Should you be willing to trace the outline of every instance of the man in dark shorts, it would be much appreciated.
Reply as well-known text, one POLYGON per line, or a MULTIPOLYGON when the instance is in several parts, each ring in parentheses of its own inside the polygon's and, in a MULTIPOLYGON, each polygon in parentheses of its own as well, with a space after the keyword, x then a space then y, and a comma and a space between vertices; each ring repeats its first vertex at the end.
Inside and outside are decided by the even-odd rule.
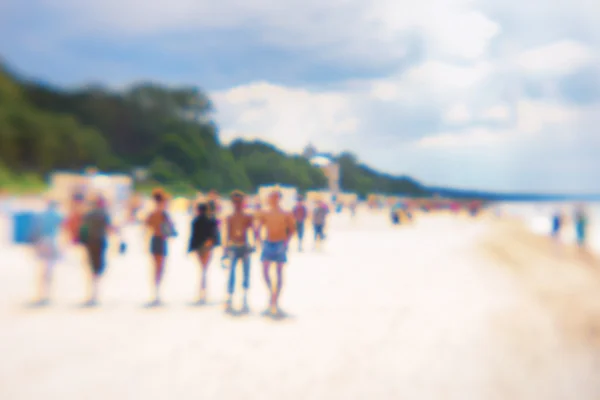
POLYGON ((99 196, 96 200, 93 209, 85 215, 82 221, 80 238, 86 249, 91 267, 91 293, 86 305, 93 306, 97 304, 98 287, 100 279, 105 271, 106 263, 106 252, 108 245, 108 232, 114 230, 111 225, 110 217, 107 212, 106 202, 103 197, 99 196))
POLYGON ((305 222, 307 215, 307 209, 303 201, 303 198, 300 194, 297 198, 297 203, 293 210, 293 215, 296 222, 296 231, 298 239, 298 249, 301 253, 302 249, 302 245, 304 233, 305 222))
POLYGON ((325 232, 324 234, 326 220, 329 210, 326 204, 320 199, 313 211, 312 215, 312 219, 314 231, 314 248, 320 247, 320 245, 325 239, 325 232))

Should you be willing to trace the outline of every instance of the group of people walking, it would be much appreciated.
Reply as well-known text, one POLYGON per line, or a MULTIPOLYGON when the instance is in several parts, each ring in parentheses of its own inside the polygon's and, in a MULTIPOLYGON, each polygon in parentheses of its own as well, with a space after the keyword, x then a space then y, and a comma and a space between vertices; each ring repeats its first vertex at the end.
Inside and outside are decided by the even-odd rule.
MULTIPOLYGON (((571 219, 573 227, 575 231, 575 239, 576 243, 581 250, 585 250, 586 248, 588 233, 587 235, 588 227, 588 217, 584 207, 579 205, 575 210, 571 219)), ((552 216, 551 229, 551 235, 554 239, 559 240, 568 219, 562 210, 557 210, 552 216)))
MULTIPOLYGON (((200 274, 197 304, 206 304, 207 273, 216 248, 223 247, 222 264, 229 263, 229 276, 227 282, 225 308, 226 312, 233 312, 233 298, 237 277, 237 265, 241 262, 243 297, 241 312, 249 312, 247 296, 250 284, 251 255, 260 247, 263 278, 269 290, 268 313, 275 315, 280 313, 279 300, 283 284, 283 269, 288 260, 288 251, 291 239, 296 235, 298 239, 298 250, 302 252, 305 226, 310 214, 301 196, 291 213, 281 207, 281 194, 276 189, 268 195, 268 209, 249 210, 244 192, 235 191, 230 194, 233 212, 223 220, 224 230, 218 217, 220 205, 216 197, 210 197, 208 201, 196 202, 187 250, 197 258, 200 268, 200 274), (275 265, 275 279, 271 279, 271 266, 275 265)), ((84 197, 75 196, 65 219, 60 215, 57 202, 49 201, 46 210, 41 214, 34 232, 33 243, 38 255, 43 262, 40 276, 39 303, 45 304, 49 301, 53 269, 60 257, 59 238, 61 227, 65 229, 71 242, 84 249, 90 265, 90 293, 86 305, 91 306, 97 304, 99 282, 105 270, 109 234, 121 231, 112 222, 107 210, 106 202, 102 196, 96 196, 91 208, 84 211, 84 197)), ((153 209, 143 221, 149 236, 149 251, 152 257, 153 277, 153 297, 148 305, 155 306, 161 304, 161 290, 170 239, 178 235, 175 225, 168 211, 169 196, 163 190, 157 189, 152 193, 153 209)), ((329 208, 320 200, 311 213, 316 249, 325 238, 325 226, 329 208)), ((122 241, 120 245, 122 253, 126 248, 126 243, 122 241)), ((132 214, 138 211, 140 206, 132 207, 132 214)))

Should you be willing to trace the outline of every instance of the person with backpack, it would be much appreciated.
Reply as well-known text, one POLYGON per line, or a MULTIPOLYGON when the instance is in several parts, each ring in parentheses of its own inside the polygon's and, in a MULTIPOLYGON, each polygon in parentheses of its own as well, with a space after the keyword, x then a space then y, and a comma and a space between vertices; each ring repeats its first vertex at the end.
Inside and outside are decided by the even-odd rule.
POLYGON ((95 306, 97 302, 99 282, 106 268, 106 251, 108 247, 108 234, 115 230, 111 224, 111 220, 107 210, 107 203, 103 196, 98 196, 94 202, 92 208, 88 213, 84 215, 81 225, 79 236, 79 240, 84 246, 86 250, 91 268, 91 277, 90 294, 89 299, 86 303, 87 306, 95 306))
POLYGON ((168 200, 167 195, 162 189, 155 189, 152 194, 153 199, 155 203, 155 210, 147 217, 145 225, 151 233, 150 246, 150 252, 153 258, 154 274, 154 297, 150 305, 157 306, 161 303, 160 298, 160 288, 164 272, 165 259, 167 255, 167 240, 177 235, 174 225, 171 218, 167 212, 167 204, 168 200))

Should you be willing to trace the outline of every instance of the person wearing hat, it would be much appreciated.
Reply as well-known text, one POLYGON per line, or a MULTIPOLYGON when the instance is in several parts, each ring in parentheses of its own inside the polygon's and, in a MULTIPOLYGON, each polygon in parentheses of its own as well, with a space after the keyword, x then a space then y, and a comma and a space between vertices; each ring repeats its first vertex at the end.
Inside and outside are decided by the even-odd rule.
POLYGON ((243 274, 243 278, 242 285, 244 292, 242 312, 248 312, 247 293, 249 288, 250 270, 250 255, 254 248, 249 245, 248 240, 248 231, 254 232, 254 242, 256 243, 258 239, 258 232, 254 229, 254 220, 253 216, 245 212, 245 194, 239 191, 233 191, 230 197, 235 211, 226 219, 226 226, 225 230, 226 236, 226 254, 231 259, 230 268, 230 272, 228 284, 228 295, 226 303, 226 312, 232 311, 232 298, 235 290, 236 274, 236 268, 238 261, 242 260, 243 274))
POLYGON ((192 221, 188 252, 194 252, 197 254, 201 269, 201 277, 198 304, 204 304, 206 301, 206 278, 207 272, 212 256, 212 252, 217 242, 218 231, 215 219, 211 217, 208 204, 204 202, 199 202, 196 208, 196 216, 192 221))

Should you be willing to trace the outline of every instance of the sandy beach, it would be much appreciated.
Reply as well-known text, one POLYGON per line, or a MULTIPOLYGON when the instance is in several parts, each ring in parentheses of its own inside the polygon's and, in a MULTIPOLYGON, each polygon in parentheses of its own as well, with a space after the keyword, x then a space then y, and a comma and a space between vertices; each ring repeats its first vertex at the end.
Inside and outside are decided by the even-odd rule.
POLYGON ((134 226, 125 232, 129 248, 125 256, 113 252, 102 290, 102 305, 95 310, 78 307, 85 297, 85 270, 71 252, 56 269, 53 305, 39 310, 26 306, 33 296, 34 263, 27 249, 3 245, 0 272, 0 355, 0 398, 9 400, 34 399, 276 399, 563 400, 596 400, 600 398, 600 269, 566 247, 559 254, 547 239, 536 237, 514 222, 501 222, 487 216, 477 220, 441 215, 419 217, 413 226, 391 227, 385 212, 373 215, 364 211, 353 221, 346 213, 331 216, 328 240, 323 250, 298 253, 292 245, 281 304, 290 317, 278 322, 261 316, 268 297, 258 264, 258 256, 254 256, 250 297, 251 315, 240 317, 227 316, 222 311, 226 274, 216 259, 209 276, 209 306, 191 307, 198 284, 198 266, 186 253, 188 216, 176 217, 182 235, 171 243, 163 296, 166 306, 155 309, 143 308, 150 295, 149 264, 142 232, 134 226))

